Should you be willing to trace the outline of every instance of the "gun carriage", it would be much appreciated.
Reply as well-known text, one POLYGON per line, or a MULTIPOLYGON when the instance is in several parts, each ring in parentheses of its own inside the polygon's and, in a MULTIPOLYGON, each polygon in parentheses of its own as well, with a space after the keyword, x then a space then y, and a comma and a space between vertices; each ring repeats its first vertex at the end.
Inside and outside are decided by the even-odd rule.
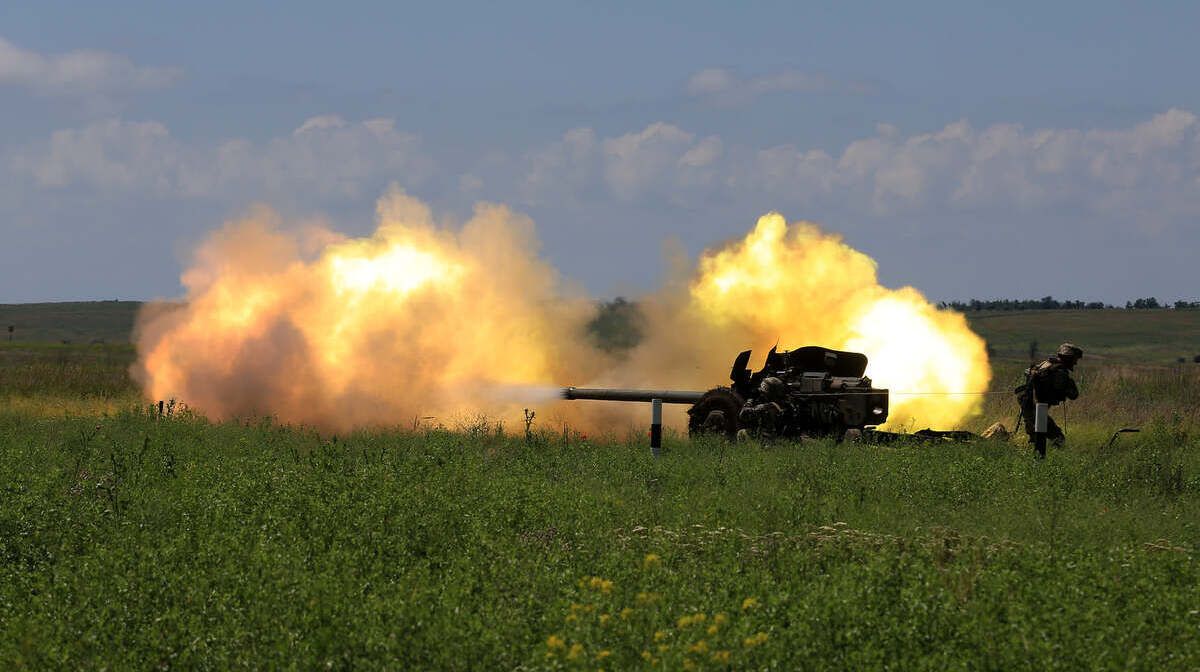
POLYGON ((561 394, 567 400, 597 400, 627 402, 649 402, 657 398, 663 403, 688 404, 688 429, 691 436, 713 432, 733 439, 741 432, 762 437, 796 437, 805 436, 842 438, 847 430, 873 427, 886 421, 888 413, 888 390, 873 387, 871 379, 864 375, 868 361, 864 354, 834 350, 818 346, 808 346, 789 351, 770 350, 761 370, 752 373, 748 366, 752 350, 743 351, 735 358, 730 375, 731 385, 715 387, 706 391, 592 388, 566 387, 561 394))

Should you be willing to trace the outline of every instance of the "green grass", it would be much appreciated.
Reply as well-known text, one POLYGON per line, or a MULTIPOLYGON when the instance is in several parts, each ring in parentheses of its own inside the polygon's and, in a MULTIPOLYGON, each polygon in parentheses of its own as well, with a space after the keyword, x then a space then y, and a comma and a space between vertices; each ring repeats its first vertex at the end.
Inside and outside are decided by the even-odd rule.
MULTIPOLYGON (((1138 427, 1158 422, 1200 430, 1200 366, 1193 364, 1176 367, 1160 367, 1102 363, 1088 360, 1084 359, 1074 373, 1080 392, 1079 399, 1051 409, 1051 414, 1070 437, 1075 428, 1115 431, 1118 427, 1138 427)), ((966 423, 968 429, 981 430, 993 422, 1001 422, 1011 429, 1017 410, 1012 390, 1023 381, 1024 362, 1002 360, 993 362, 992 394, 985 396, 981 415, 966 423)))
POLYGON ((968 313, 968 319, 973 329, 987 340, 1000 358, 1027 361, 1030 341, 1036 341, 1042 356, 1052 353, 1061 342, 1070 341, 1080 345, 1085 351, 1085 362, 1135 364, 1165 366, 1175 365, 1181 357, 1194 367, 1200 368, 1191 360, 1200 353, 1200 310, 1118 310, 1077 310, 968 313))
MULTIPOLYGON (((1200 368, 1143 361, 1167 343, 1187 343, 1189 322, 1166 312, 1147 316, 1157 324, 1104 342, 1101 325, 1071 325, 1055 315, 1010 315, 982 329, 994 343, 1007 323, 1016 346, 1031 328, 1050 346, 1069 337, 1089 350, 1078 372, 1083 397, 1065 411, 1069 446, 1039 463, 1020 442, 929 446, 733 445, 669 438, 665 457, 652 460, 641 439, 584 438, 547 427, 528 441, 479 422, 450 431, 375 430, 337 437, 259 421, 216 424, 177 410, 162 418, 144 409, 128 376, 132 347, 24 343, 0 347, 0 669, 286 668, 379 669, 1100 669, 1196 669, 1200 658, 1200 368), (1112 429, 1129 423, 1144 429, 1106 447, 1112 429)), ((997 359, 995 389, 1012 387, 1023 365, 1020 353, 997 359)), ((978 426, 1015 414, 1010 395, 989 396, 978 426)))
POLYGON ((362 433, 337 439, 268 424, 212 424, 186 415, 161 419, 137 411, 107 417, 50 419, 0 413, 0 484, 0 658, 8 668, 291 667, 462 669, 646 668, 643 650, 664 669, 718 668, 726 650, 734 669, 828 667, 1040 669, 1193 667, 1200 663, 1199 445, 1166 424, 1110 450, 1080 447, 1037 463, 1009 444, 891 448, 810 444, 800 448, 672 442, 667 457, 654 461, 640 444, 542 436, 530 443, 488 430, 362 433), (679 623, 697 612, 703 623, 679 623), (567 660, 576 643, 583 657, 567 660))
POLYGON ((68 345, 40 343, 2 343, 0 347, 0 410, 44 417, 55 417, 104 414, 127 408, 139 403, 140 393, 130 376, 129 370, 136 356, 133 346, 126 344, 68 345))
POLYGON ((94 342, 115 343, 127 343, 131 341, 135 315, 141 306, 141 302, 125 301, 103 301, 99 302, 76 302, 21 304, 0 304, 0 338, 6 342, 9 337, 8 327, 13 326, 13 342, 44 342, 82 344, 90 344, 94 342))

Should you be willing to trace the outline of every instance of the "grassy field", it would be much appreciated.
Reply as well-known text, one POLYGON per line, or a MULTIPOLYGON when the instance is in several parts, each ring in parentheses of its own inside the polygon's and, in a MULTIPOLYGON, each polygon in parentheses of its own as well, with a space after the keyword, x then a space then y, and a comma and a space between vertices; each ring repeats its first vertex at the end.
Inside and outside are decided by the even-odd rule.
POLYGON ((113 343, 130 343, 135 316, 142 303, 129 301, 105 301, 101 302, 73 302, 26 304, 0 304, 0 339, 8 339, 8 326, 14 327, 11 335, 14 342, 34 343, 39 342, 90 344, 94 342, 113 343))
POLYGON ((1200 310, 1118 310, 1082 310, 997 312, 984 312, 967 314, 972 328, 985 338, 1000 358, 1028 360, 1029 342, 1036 342, 1041 355, 1051 354, 1060 342, 1069 341, 1082 345, 1087 363, 1103 363, 1175 366, 1180 358, 1194 365, 1193 359, 1200 354, 1200 310))
MULTIPOLYGON (((15 344, 0 348, 0 666, 4 669, 250 668, 405 669, 1196 669, 1200 664, 1200 510, 1199 366, 1174 366, 1160 343, 1190 343, 1183 319, 1168 313, 1122 339, 1102 340, 1107 310, 1084 327, 1048 315, 1030 326, 1047 348, 1067 337, 1089 349, 1079 373, 1083 397, 1066 411, 1070 446, 1036 462, 1019 442, 937 446, 733 445, 669 438, 665 457, 651 459, 641 437, 579 437, 548 426, 514 438, 483 422, 450 430, 381 429, 337 438, 263 421, 215 424, 173 408, 163 418, 143 407, 126 372, 134 353, 128 345, 15 344), (1114 425, 1138 424, 1143 431, 1105 446, 1114 425)), ((1011 322, 1033 319, 1016 314, 976 321, 1018 345, 1031 339, 1011 322)), ((996 388, 1004 389, 1023 363, 998 349, 996 388)), ((1011 397, 996 394, 977 423, 1012 416, 1011 397)))

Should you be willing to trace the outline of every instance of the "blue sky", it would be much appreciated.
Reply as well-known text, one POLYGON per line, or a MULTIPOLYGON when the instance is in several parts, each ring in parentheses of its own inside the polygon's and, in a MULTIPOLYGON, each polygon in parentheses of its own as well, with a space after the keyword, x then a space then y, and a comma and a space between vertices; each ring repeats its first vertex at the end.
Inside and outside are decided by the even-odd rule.
POLYGON ((1194 40, 1200 9, 1195 3, 828 3, 511 3, 278 3, 40 2, 0 7, 0 269, 0 301, 173 297, 188 250, 210 230, 259 201, 295 217, 322 215, 346 233, 369 233, 374 200, 394 181, 449 216, 462 218, 479 199, 503 202, 535 218, 546 256, 567 275, 599 295, 639 292, 659 281, 663 240, 678 239, 691 253, 743 233, 767 209, 819 222, 877 258, 885 284, 913 284, 935 299, 1050 295, 1119 301, 1140 296, 1200 299, 1194 257, 1200 249, 1200 49, 1194 40))

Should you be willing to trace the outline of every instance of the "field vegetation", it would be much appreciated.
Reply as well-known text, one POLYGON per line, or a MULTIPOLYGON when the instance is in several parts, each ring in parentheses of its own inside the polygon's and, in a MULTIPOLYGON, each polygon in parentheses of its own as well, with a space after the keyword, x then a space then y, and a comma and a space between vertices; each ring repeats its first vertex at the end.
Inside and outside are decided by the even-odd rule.
POLYGON ((142 304, 134 301, 103 301, 99 302, 73 302, 18 304, 0 304, 0 338, 10 338, 13 342, 73 344, 128 343, 131 338, 135 317, 142 304))
MULTIPOLYGON (((147 668, 520 669, 1195 669, 1200 663, 1200 444, 1197 409, 1200 366, 1168 358, 1162 342, 1187 345, 1186 323, 1111 327, 1127 339, 1102 340, 1106 327, 1041 318, 1032 334, 995 317, 988 340, 1039 341, 1046 350, 1069 337, 1089 350, 1078 372, 1083 397, 1065 411, 1070 445, 1037 462, 1020 441, 954 445, 736 444, 668 437, 665 456, 652 459, 640 427, 590 437, 535 423, 527 435, 519 418, 476 419, 440 426, 381 428, 336 437, 256 418, 216 424, 169 403, 162 414, 140 398, 126 371, 134 356, 130 346, 15 343, 0 348, 0 665, 7 669, 147 668), (1126 424, 1142 429, 1108 444, 1113 429, 1126 424)), ((1013 420, 1010 388, 1028 355, 997 347, 995 388, 976 424, 1013 420)), ((1124 311, 1079 311, 1095 322, 1124 311)))

